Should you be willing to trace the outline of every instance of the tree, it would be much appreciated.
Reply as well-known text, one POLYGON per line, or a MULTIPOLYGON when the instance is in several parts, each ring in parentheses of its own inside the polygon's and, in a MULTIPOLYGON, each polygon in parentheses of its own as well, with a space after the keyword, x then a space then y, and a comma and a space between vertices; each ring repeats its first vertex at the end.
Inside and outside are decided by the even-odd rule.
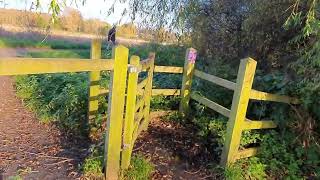
POLYGON ((63 29, 69 31, 76 32, 80 32, 82 28, 83 24, 83 19, 81 14, 78 10, 71 8, 66 8, 63 13, 62 17, 61 18, 61 24, 63 29))

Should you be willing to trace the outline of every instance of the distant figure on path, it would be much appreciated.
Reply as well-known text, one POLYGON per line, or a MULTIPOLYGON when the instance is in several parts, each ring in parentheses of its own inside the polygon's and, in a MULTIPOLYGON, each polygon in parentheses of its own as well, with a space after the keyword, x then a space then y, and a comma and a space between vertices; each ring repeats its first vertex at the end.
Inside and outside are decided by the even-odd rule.
POLYGON ((109 30, 108 35, 108 43, 110 41, 114 44, 112 45, 116 45, 116 36, 115 38, 116 34, 116 26, 115 25, 109 30))

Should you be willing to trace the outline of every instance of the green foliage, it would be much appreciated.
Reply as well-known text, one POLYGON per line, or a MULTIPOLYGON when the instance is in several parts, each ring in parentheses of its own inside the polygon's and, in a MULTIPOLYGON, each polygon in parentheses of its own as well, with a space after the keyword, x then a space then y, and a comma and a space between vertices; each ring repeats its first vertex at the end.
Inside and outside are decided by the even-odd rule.
POLYGON ((39 43, 39 41, 30 39, 23 39, 4 37, 0 37, 0 46, 1 48, 12 47, 44 47, 48 47, 44 44, 39 43))
POLYGON ((287 178, 294 179, 301 178, 305 175, 313 177, 315 172, 319 171, 320 159, 320 154, 319 156, 320 149, 315 145, 308 147, 303 148, 296 142, 296 138, 295 134, 289 131, 282 135, 274 131, 270 132, 272 133, 266 135, 263 140, 261 146, 262 150, 259 156, 262 162, 268 164, 267 169, 272 176, 279 178, 287 178))
POLYGON ((262 139, 262 134, 261 130, 255 130, 257 131, 251 130, 253 131, 247 130, 243 131, 242 133, 240 145, 244 147, 248 145, 255 144, 259 143, 262 139))
POLYGON ((151 175, 154 170, 154 165, 152 164, 142 156, 140 155, 136 155, 132 157, 131 162, 130 168, 128 170, 124 171, 124 179, 129 180, 146 180, 150 179, 151 175))
POLYGON ((12 176, 8 177, 8 180, 23 180, 23 178, 19 175, 14 175, 16 176, 12 176))
POLYGON ((90 43, 86 43, 76 44, 69 41, 59 40, 49 40, 42 42, 43 39, 39 38, 41 37, 29 38, 25 38, 7 37, 0 37, 0 47, 26 47, 43 48, 62 49, 90 49, 90 43))
POLYGON ((178 109, 179 103, 180 98, 179 97, 163 96, 153 96, 151 100, 151 108, 154 110, 169 110, 178 109))
POLYGON ((35 52, 31 52, 28 54, 32 57, 37 58, 45 57, 50 58, 89 58, 90 54, 90 51, 88 50, 53 50, 55 51, 49 51, 35 52))
POLYGON ((85 125, 87 106, 88 78, 87 73, 70 73, 66 74, 39 75, 19 76, 16 79, 17 95, 23 99, 26 106, 36 113, 39 118, 44 122, 53 121, 59 121, 59 125, 66 130, 70 132, 77 132, 85 130, 85 125))
POLYGON ((167 114, 162 120, 167 121, 169 121, 179 123, 185 123, 186 118, 183 117, 182 114, 177 111, 173 111, 173 112, 167 114))
POLYGON ((237 162, 231 165, 225 169, 225 175, 226 179, 234 180, 249 179, 258 180, 262 180, 267 179, 267 176, 265 171, 266 167, 266 165, 260 162, 259 158, 253 157, 254 158, 250 158, 247 160, 240 160, 237 162))
POLYGON ((156 65, 177 66, 178 66, 182 67, 184 64, 184 60, 185 56, 186 48, 182 46, 172 45, 165 45, 167 46, 156 44, 146 44, 148 45, 143 45, 134 47, 130 47, 130 55, 137 55, 144 59, 148 57, 148 53, 152 52, 156 52, 155 63, 156 65))
POLYGON ((237 164, 234 164, 226 168, 224 174, 226 179, 229 180, 244 180, 243 171, 242 167, 237 164))
MULTIPOLYGON (((87 134, 88 126, 86 121, 87 117, 88 99, 88 73, 65 73, 63 74, 47 74, 39 75, 17 76, 16 81, 17 95, 23 99, 26 106, 36 113, 40 120, 44 122, 57 121, 59 126, 67 132, 74 134, 87 134)), ((89 58, 89 50, 78 50, 74 51, 68 50, 60 50, 58 51, 47 51, 30 53, 31 57, 47 57, 58 58, 56 57, 65 58, 89 58)), ((107 109, 107 105, 106 98, 101 97, 99 103, 99 113, 104 114, 107 109)), ((102 116, 98 116, 92 125, 91 129, 96 129, 97 131, 101 128, 103 123, 102 116)), ((101 86, 106 87, 109 81, 109 73, 103 72, 102 77, 101 86)))
POLYGON ((83 171, 85 176, 88 177, 96 179, 103 179, 104 175, 102 171, 103 163, 103 158, 102 154, 95 150, 90 156, 86 158, 82 167, 83 171))

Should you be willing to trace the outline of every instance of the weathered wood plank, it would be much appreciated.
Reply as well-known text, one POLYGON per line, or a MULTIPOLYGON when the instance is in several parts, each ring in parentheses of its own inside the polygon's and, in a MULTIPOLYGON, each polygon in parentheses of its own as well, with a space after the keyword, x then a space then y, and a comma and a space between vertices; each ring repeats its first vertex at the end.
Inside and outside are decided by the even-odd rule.
POLYGON ((148 82, 148 78, 147 78, 143 80, 139 83, 138 84, 137 90, 138 89, 137 91, 140 92, 140 91, 143 92, 143 88, 145 88, 145 86, 146 86, 148 82))
POLYGON ((236 160, 238 159, 247 158, 253 156, 257 154, 259 150, 259 148, 249 148, 247 149, 246 149, 238 151, 238 153, 237 153, 235 158, 236 160))
POLYGON ((250 94, 256 68, 257 62, 250 58, 241 60, 240 64, 237 79, 237 83, 233 97, 232 105, 229 119, 227 125, 227 132, 224 146, 221 158, 221 165, 226 166, 231 163, 235 162, 238 152, 240 144, 240 141, 243 129, 242 125, 246 118, 247 107, 249 102, 250 94))
POLYGON ((140 122, 144 116, 145 115, 144 111, 145 113, 145 109, 146 108, 142 109, 138 112, 136 112, 135 117, 135 122, 140 122))
POLYGON ((194 62, 189 60, 189 56, 190 52, 195 52, 196 54, 196 50, 192 48, 188 48, 190 49, 187 49, 185 57, 185 62, 183 70, 183 75, 181 92, 180 97, 181 95, 181 99, 179 107, 179 113, 180 113, 187 116, 189 112, 189 103, 191 94, 191 90, 192 82, 194 71, 195 66, 194 62))
POLYGON ((136 122, 135 127, 135 129, 133 135, 133 142, 135 142, 140 133, 143 131, 143 124, 136 122))
POLYGON ((11 76, 12 75, 40 74, 49 73, 58 73, 79 72, 98 71, 109 70, 113 70, 113 60, 102 60, 96 59, 94 63, 89 59, 77 59, 45 58, 0 58, 0 76, 5 75, 11 76))
POLYGON ((150 56, 149 58, 144 60, 140 62, 142 72, 143 71, 144 71, 151 67, 152 63, 151 65, 150 56))
MULTIPOLYGON (((88 92, 89 95, 88 100, 89 98, 88 105, 88 112, 97 112, 98 110, 99 103, 98 99, 91 100, 93 99, 90 97, 98 97, 100 94, 100 84, 99 86, 101 76, 100 75, 100 71, 93 71, 89 73, 89 94, 88 92)), ((98 40, 96 39, 92 41, 91 48, 91 56, 92 62, 93 64, 100 59, 101 59, 101 42, 98 40)), ((88 121, 90 126, 92 123, 92 119, 98 114, 92 114, 88 113, 88 121)))
MULTIPOLYGON (((134 118, 136 110, 136 101, 137 93, 136 88, 137 90, 138 76, 139 72, 131 72, 129 73, 128 82, 127 92, 126 107, 126 111, 124 125, 123 132, 124 130, 123 137, 123 146, 121 165, 122 169, 126 169, 129 167, 131 158, 132 151, 134 143, 133 141, 134 125, 135 121, 134 118)), ((137 56, 132 56, 129 64, 137 67, 139 64, 140 58, 137 56)))
POLYGON ((139 100, 138 101, 135 106, 136 108, 135 112, 136 110, 136 112, 142 107, 146 104, 145 103, 144 97, 139 100))
POLYGON ((172 73, 179 74, 183 73, 183 68, 181 67, 165 66, 155 66, 154 68, 154 72, 157 73, 172 73))
POLYGON ((219 104, 212 101, 199 95, 200 94, 192 93, 191 94, 191 98, 204 105, 227 117, 231 116, 230 115, 230 110, 220 105, 219 104))
POLYGON ((246 119, 243 124, 243 129, 249 130, 256 129, 265 129, 276 128, 277 126, 278 125, 274 122, 270 120, 256 121, 246 119))
POLYGON ((152 93, 152 89, 153 77, 154 69, 155 53, 150 53, 149 55, 150 67, 148 70, 148 76, 147 80, 148 80, 147 84, 145 88, 145 95, 143 96, 147 97, 145 99, 144 118, 144 120, 142 126, 143 130, 147 130, 149 124, 150 118, 150 108, 152 93))
POLYGON ((167 96, 176 96, 180 95, 181 90, 179 89, 152 89, 152 96, 156 96, 160 95, 167 96))
POLYGON ((109 93, 109 89, 101 88, 100 89, 100 95, 107 95, 109 93))
POLYGON ((109 94, 108 115, 105 143, 105 161, 106 166, 105 177, 107 180, 112 179, 117 179, 120 171, 120 159, 122 140, 122 130, 125 99, 125 94, 127 77, 128 59, 129 50, 125 47, 120 45, 113 49, 113 56, 115 60, 114 69, 111 74, 110 90, 109 94))
POLYGON ((288 96, 273 94, 260 91, 259 91, 252 89, 250 93, 250 99, 259 100, 268 101, 281 102, 291 104, 299 104, 299 100, 297 98, 293 98, 288 96))
POLYGON ((236 86, 236 83, 232 82, 216 76, 208 74, 204 72, 197 70, 195 70, 194 75, 200 78, 211 82, 218 85, 226 88, 232 90, 234 90, 236 86))

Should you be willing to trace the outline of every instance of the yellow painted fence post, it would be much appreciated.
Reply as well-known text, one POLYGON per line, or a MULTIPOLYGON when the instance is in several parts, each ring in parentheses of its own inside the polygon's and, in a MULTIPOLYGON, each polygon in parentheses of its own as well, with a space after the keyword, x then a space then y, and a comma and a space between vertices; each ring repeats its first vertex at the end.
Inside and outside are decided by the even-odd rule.
POLYGON ((242 59, 240 65, 237 78, 236 87, 234 92, 231 110, 229 119, 227 125, 227 133, 225 142, 221 158, 221 165, 226 166, 236 161, 236 158, 239 151, 240 142, 243 129, 243 125, 245 121, 247 109, 249 101, 252 85, 254 78, 257 62, 250 58, 245 58, 247 59, 242 59))
POLYGON ((120 171, 120 159, 122 139, 122 130, 125 99, 126 82, 128 65, 128 57, 129 51, 126 47, 119 45, 113 49, 114 68, 111 74, 110 91, 109 95, 108 108, 107 128, 105 144, 105 166, 106 164, 105 172, 105 176, 107 180, 118 179, 120 171))
POLYGON ((182 86, 181 91, 181 99, 180 103, 179 112, 185 115, 187 115, 188 114, 190 97, 191 93, 192 80, 194 72, 196 56, 197 51, 195 49, 191 48, 190 48, 186 50, 185 62, 183 72, 182 86))
MULTIPOLYGON (((98 108, 99 104, 98 99, 100 92, 100 81, 101 77, 100 75, 100 71, 91 71, 93 72, 89 72, 89 88, 88 111, 88 121, 90 129, 90 136, 92 132, 92 130, 91 126, 93 120, 97 115, 98 108)), ((101 59, 101 41, 97 39, 94 39, 91 44, 91 58, 93 62, 91 63, 95 63, 97 60, 101 59)))
POLYGON ((154 69, 155 53, 150 53, 149 56, 150 63, 150 67, 148 71, 148 80, 147 84, 145 88, 146 97, 145 101, 144 118, 143 130, 147 130, 149 124, 150 118, 150 109, 152 93, 153 75, 154 69))
POLYGON ((132 56, 130 60, 129 74, 128 81, 127 95, 126 104, 126 108, 124 125, 123 132, 123 149, 121 159, 121 167, 122 169, 126 169, 129 167, 131 158, 132 151, 134 143, 133 141, 134 123, 135 114, 136 108, 137 90, 138 80, 139 70, 140 58, 137 56, 132 56))

